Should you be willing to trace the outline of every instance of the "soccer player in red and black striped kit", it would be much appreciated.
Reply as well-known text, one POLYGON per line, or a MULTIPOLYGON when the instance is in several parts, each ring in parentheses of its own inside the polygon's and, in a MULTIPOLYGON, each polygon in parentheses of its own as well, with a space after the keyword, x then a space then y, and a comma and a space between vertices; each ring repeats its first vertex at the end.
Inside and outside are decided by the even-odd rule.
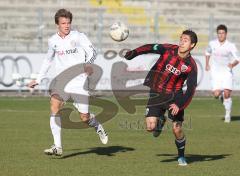
POLYGON ((184 154, 186 139, 183 132, 182 125, 184 118, 184 110, 192 100, 197 84, 197 67, 195 62, 190 53, 190 52, 196 45, 198 40, 196 33, 191 30, 184 30, 180 37, 179 45, 167 44, 147 44, 127 52, 125 57, 128 61, 139 55, 151 53, 160 54, 160 57, 151 69, 146 78, 144 84, 150 88, 150 94, 146 110, 146 119, 147 131, 152 132, 155 137, 159 135, 166 120, 164 116, 167 109, 168 111, 168 117, 173 123, 173 132, 175 136, 175 141, 178 151, 178 164, 184 167, 187 163, 184 154), (184 85, 186 80, 187 89, 184 92, 182 89, 184 85))

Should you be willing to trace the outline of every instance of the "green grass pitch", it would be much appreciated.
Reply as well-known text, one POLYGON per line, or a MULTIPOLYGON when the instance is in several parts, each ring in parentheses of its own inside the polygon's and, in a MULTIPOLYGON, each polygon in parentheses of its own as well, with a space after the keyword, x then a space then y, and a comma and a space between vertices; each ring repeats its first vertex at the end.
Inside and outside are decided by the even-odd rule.
MULTIPOLYGON (((177 165, 176 156, 176 149, 173 135, 171 131, 171 123, 168 122, 162 134, 157 138, 152 137, 152 135, 144 130, 144 118, 145 106, 138 106, 135 114, 129 114, 121 108, 116 116, 103 124, 109 135, 109 143, 106 145, 102 145, 93 129, 63 129, 63 141, 64 153, 62 157, 45 156, 42 151, 53 144, 49 126, 49 105, 48 98, 12 98, 0 97, 0 176, 78 176, 76 175, 90 176, 96 175, 101 176, 169 176, 177 175, 180 176, 212 176, 239 175, 240 171, 240 101, 239 97, 233 97, 233 105, 232 122, 228 124, 223 122, 224 109, 220 102, 210 97, 194 98, 191 104, 186 111, 184 129, 187 137, 186 156, 189 165, 185 167, 181 167, 177 165)), ((91 107, 92 111, 98 111, 97 107, 91 107)), ((114 101, 113 97, 107 99, 114 101)))

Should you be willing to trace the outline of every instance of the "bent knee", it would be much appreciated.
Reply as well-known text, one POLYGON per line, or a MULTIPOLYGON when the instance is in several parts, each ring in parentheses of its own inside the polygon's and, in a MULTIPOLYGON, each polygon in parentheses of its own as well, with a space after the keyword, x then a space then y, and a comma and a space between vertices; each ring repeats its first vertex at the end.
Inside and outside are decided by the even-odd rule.
POLYGON ((220 96, 221 92, 220 91, 216 91, 214 92, 213 93, 214 97, 217 98, 220 96))
POLYGON ((149 127, 148 127, 145 129, 149 132, 153 132, 155 128, 149 127))
POLYGON ((88 122, 89 120, 89 113, 80 113, 80 117, 83 122, 88 122))
POLYGON ((172 129, 173 133, 178 140, 179 137, 180 139, 183 134, 183 131, 181 127, 179 126, 180 127, 175 127, 172 129))
POLYGON ((150 132, 154 131, 155 127, 156 129, 157 121, 154 120, 152 121, 146 120, 146 129, 149 133, 150 132))
POLYGON ((231 94, 231 91, 229 90, 225 91, 224 92, 224 99, 226 99, 230 98, 231 94))
POLYGON ((182 132, 182 122, 176 122, 173 124, 173 128, 172 129, 174 134, 178 134, 182 132))
POLYGON ((178 134, 182 132, 182 129, 178 127, 177 128, 173 128, 172 130, 174 134, 178 134))
POLYGON ((50 107, 51 113, 55 114, 58 113, 58 112, 61 108, 63 106, 63 102, 58 100, 54 98, 51 98, 50 103, 50 107))

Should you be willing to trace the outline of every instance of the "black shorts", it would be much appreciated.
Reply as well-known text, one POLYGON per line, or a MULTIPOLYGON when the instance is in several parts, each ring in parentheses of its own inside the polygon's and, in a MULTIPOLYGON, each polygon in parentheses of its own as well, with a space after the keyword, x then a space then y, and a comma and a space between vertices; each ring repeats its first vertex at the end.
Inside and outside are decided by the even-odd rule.
POLYGON ((159 117, 157 118, 164 116, 165 112, 168 111, 168 118, 172 121, 184 121, 184 110, 180 110, 177 115, 172 115, 170 111, 167 109, 169 109, 169 105, 175 102, 174 99, 175 101, 176 94, 172 93, 173 94, 157 93, 156 91, 152 90, 150 90, 148 103, 146 109, 146 117, 159 117))

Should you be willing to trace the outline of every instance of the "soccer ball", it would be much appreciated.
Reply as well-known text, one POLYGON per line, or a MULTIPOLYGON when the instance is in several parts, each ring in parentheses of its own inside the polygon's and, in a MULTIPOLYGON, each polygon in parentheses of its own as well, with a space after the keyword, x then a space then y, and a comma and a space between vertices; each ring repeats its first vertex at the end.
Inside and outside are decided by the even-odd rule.
POLYGON ((113 24, 112 25, 110 28, 110 35, 113 40, 120 42, 126 39, 127 38, 129 34, 129 30, 125 24, 121 22, 117 22, 113 24))

